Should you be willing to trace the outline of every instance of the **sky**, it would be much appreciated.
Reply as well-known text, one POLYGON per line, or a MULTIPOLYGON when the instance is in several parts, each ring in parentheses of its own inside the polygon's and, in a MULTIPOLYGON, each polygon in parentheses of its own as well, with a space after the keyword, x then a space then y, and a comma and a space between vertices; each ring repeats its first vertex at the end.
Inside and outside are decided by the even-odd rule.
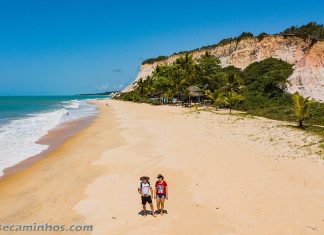
POLYGON ((275 0, 253 1, 220 1, 204 0, 194 1, 182 0, 176 1, 162 0, 115 1, 83 0, 0 0, 0 95, 70 95, 82 93, 94 93, 122 89, 134 80, 140 68, 141 62, 145 59, 162 55, 169 55, 176 51, 188 50, 215 43, 224 38, 237 36, 244 31, 258 34, 262 32, 277 33, 292 25, 302 25, 312 21, 324 24, 324 1, 320 0, 306 1, 279 1, 275 0))

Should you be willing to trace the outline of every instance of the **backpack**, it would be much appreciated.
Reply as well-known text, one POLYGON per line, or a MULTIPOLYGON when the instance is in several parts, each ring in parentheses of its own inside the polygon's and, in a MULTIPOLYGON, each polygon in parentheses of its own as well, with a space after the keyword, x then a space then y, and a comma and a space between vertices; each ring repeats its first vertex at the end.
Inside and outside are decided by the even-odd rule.
MULTIPOLYGON (((140 185, 141 190, 143 187, 142 186, 143 182, 141 180, 140 185)), ((147 183, 149 184, 149 187, 151 187, 149 180, 147 183)))

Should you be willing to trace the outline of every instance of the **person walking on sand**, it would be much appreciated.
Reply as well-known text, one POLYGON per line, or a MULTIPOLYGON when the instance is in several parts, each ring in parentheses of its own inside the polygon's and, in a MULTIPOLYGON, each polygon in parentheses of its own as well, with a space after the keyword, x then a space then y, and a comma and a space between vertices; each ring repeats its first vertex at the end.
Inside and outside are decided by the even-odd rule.
POLYGON ((143 215, 146 216, 147 214, 146 207, 146 203, 149 203, 152 213, 152 216, 156 217, 152 200, 153 190, 150 184, 149 180, 150 178, 146 176, 143 176, 139 179, 141 180, 140 184, 140 188, 139 186, 138 191, 141 195, 141 199, 143 207, 143 215))
POLYGON ((157 176, 158 180, 155 185, 154 198, 156 200, 158 212, 158 214, 159 212, 162 216, 164 212, 164 206, 165 200, 168 200, 168 190, 167 183, 164 179, 164 176, 160 174, 157 176))

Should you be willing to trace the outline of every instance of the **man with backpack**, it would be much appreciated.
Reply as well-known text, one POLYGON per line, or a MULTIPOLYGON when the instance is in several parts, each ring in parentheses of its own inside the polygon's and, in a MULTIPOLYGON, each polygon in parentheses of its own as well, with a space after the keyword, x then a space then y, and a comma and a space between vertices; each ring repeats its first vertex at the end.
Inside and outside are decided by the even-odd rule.
POLYGON ((141 199, 143 207, 143 215, 146 216, 147 214, 146 207, 146 203, 149 203, 152 213, 152 216, 156 217, 154 210, 154 207, 152 201, 153 190, 150 184, 149 180, 150 178, 146 176, 142 176, 140 179, 141 181, 140 186, 138 189, 138 191, 141 195, 141 199))

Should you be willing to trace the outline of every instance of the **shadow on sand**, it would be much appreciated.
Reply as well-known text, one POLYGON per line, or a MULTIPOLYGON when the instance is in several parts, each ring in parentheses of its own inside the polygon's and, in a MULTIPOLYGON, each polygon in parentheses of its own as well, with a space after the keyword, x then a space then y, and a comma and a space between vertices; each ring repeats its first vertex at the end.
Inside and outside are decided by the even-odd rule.
MULTIPOLYGON (((144 210, 141 210, 138 214, 142 216, 146 215, 144 214, 144 210)), ((146 210, 147 215, 152 215, 152 211, 148 210, 146 210)))
MULTIPOLYGON (((142 210, 139 212, 138 213, 139 215, 144 216, 144 211, 142 210)), ((152 215, 152 211, 148 210, 146 210, 147 214, 148 215, 152 215)), ((156 209, 155 214, 160 214, 160 212, 161 211, 157 210, 156 209)), ((167 210, 163 210, 163 214, 168 214, 167 210)))
MULTIPOLYGON (((164 214, 168 214, 167 210, 163 210, 162 213, 164 214)), ((160 214, 161 213, 158 209, 157 211, 156 209, 155 214, 160 214)))

